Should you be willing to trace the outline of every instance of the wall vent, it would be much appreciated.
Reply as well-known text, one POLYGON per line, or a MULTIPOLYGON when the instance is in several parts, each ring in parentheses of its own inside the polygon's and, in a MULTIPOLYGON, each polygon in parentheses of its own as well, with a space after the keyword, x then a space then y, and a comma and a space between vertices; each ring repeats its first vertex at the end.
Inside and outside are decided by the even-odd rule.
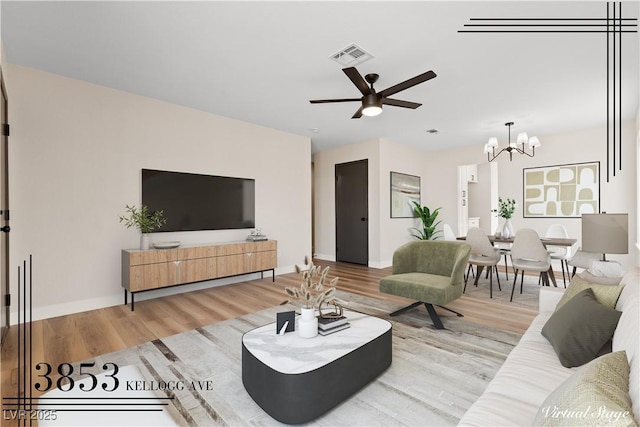
POLYGON ((351 67, 362 63, 374 57, 368 52, 355 44, 352 44, 331 55, 329 58, 337 62, 342 66, 347 66, 351 67))

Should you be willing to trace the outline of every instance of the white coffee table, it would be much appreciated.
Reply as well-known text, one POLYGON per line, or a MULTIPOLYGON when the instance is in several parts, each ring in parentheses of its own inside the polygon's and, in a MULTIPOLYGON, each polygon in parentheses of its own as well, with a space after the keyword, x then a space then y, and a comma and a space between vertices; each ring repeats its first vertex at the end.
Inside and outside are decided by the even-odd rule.
POLYGON ((326 336, 318 336, 310 339, 300 338, 295 331, 279 336, 274 323, 257 328, 244 334, 242 341, 242 377, 245 388, 254 401, 273 418, 286 424, 301 424, 312 420, 323 414, 355 393, 386 370, 392 362, 391 325, 388 321, 355 312, 344 311, 352 327, 326 336))

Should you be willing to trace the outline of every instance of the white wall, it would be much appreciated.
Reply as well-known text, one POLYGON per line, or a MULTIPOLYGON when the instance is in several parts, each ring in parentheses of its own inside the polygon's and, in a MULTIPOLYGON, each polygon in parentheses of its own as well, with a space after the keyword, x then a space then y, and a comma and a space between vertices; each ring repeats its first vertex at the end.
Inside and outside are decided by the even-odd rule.
MULTIPOLYGON (((490 174, 485 156, 482 152, 482 144, 435 152, 419 152, 387 140, 381 139, 315 153, 314 187, 316 192, 315 223, 316 252, 320 258, 335 259, 334 164, 369 158, 370 223, 369 266, 382 268, 390 265, 393 251, 410 238, 407 229, 418 224, 412 219, 389 219, 389 174, 390 170, 421 176, 421 198, 424 206, 441 207, 439 219, 457 229, 457 166, 478 163, 480 182, 474 186, 474 197, 481 197, 482 192, 490 193, 490 174), (379 206, 374 206, 371 202, 377 195, 379 206), (375 164, 380 166, 376 177, 375 164), (377 211, 378 219, 373 218, 377 211)), ((606 182, 606 154, 604 126, 539 136, 543 144, 534 158, 518 155, 510 162, 506 155, 498 160, 498 195, 504 198, 514 198, 521 206, 523 198, 522 189, 523 168, 595 161, 601 161, 601 211, 629 213, 630 236, 637 236, 638 208, 638 189, 636 144, 640 144, 640 134, 634 121, 625 121, 623 125, 623 170, 606 182)), ((512 220, 515 229, 526 227, 534 229, 543 236, 550 224, 559 223, 565 226, 572 237, 581 238, 581 218, 524 218, 520 207, 512 220)), ((490 201, 476 200, 474 216, 481 216, 481 226, 488 232, 493 232, 488 225, 491 219, 490 201)), ((609 255, 608 258, 620 261, 625 269, 637 264, 637 251, 631 238, 629 255, 609 255)))
MULTIPOLYGON (((289 272, 311 249, 311 194, 310 139, 107 88, 7 63, 5 67, 12 133, 10 139, 10 189, 12 220, 10 262, 16 266, 33 253, 34 319, 43 318, 122 303, 120 249, 139 246, 139 234, 118 222, 126 204, 139 204, 141 200, 140 169, 148 168, 256 179, 256 223, 268 237, 278 240, 278 273, 289 272)), ((155 233, 150 241, 178 240, 186 244, 244 240, 249 230, 155 233)), ((138 300, 231 282, 223 280, 139 294, 138 300)), ((11 271, 12 294, 16 294, 17 272, 11 271)))
POLYGON ((377 268, 391 267, 393 254, 396 249, 406 243, 416 239, 412 236, 410 228, 420 226, 420 220, 412 218, 390 218, 390 171, 412 175, 420 176, 421 188, 421 200, 423 205, 427 205, 431 209, 435 209, 441 205, 428 204, 424 203, 433 184, 425 181, 423 177, 424 161, 424 153, 411 148, 385 139, 380 139, 380 219, 380 244, 377 268))
POLYGON ((335 250, 336 243, 335 236, 335 164, 368 159, 368 206, 369 214, 368 218, 369 240, 369 264, 373 266, 379 263, 378 250, 380 243, 379 231, 380 216, 379 211, 380 197, 379 193, 380 169, 379 140, 371 140, 352 144, 313 154, 314 169, 314 189, 315 255, 321 259, 334 261, 336 257, 335 250))
MULTIPOLYGON (((390 218, 390 171, 421 176, 424 165, 424 153, 384 139, 377 139, 314 153, 315 231, 315 242, 316 256, 322 259, 335 260, 335 165, 356 160, 368 159, 369 171, 369 186, 368 190, 369 206, 369 266, 379 268, 390 266, 393 253, 396 248, 412 239, 409 229, 418 225, 417 220, 408 218, 390 218)), ((421 178, 424 195, 425 181, 421 178)))
MULTIPOLYGON (((520 204, 512 220, 515 229, 526 227, 535 229, 539 234, 544 234, 551 223, 559 223, 565 226, 571 236, 580 239, 581 235, 581 218, 524 218, 522 211, 523 192, 522 194, 523 168, 595 161, 601 161, 601 210, 612 213, 629 212, 629 236, 636 236, 638 207, 637 206, 638 191, 636 157, 636 134, 634 121, 625 121, 623 125, 623 170, 610 178, 610 182, 606 183, 606 130, 605 126, 577 130, 558 134, 538 135, 543 145, 537 150, 534 158, 515 154, 511 163, 507 154, 498 157, 499 196, 505 198, 513 198, 520 204)), ((426 166, 425 173, 427 182, 438 182, 431 192, 436 200, 441 200, 444 206, 443 213, 444 219, 457 225, 455 210, 455 169, 457 165, 479 162, 486 162, 486 157, 482 152, 482 143, 476 145, 450 150, 429 153, 426 158, 426 166)), ((629 255, 608 255, 608 258, 618 260, 627 268, 636 263, 635 248, 630 240, 629 255)))

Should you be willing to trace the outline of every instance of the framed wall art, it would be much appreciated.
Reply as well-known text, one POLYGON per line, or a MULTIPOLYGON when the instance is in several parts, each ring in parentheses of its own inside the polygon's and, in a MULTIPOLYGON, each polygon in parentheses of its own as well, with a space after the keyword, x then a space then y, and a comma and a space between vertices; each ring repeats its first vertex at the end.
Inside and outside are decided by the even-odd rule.
POLYGON ((586 162, 570 164, 527 168, 523 168, 523 214, 525 218, 547 217, 578 218, 584 213, 600 213, 600 162, 586 162))
POLYGON ((411 218, 416 217, 414 210, 413 201, 421 203, 420 194, 421 189, 420 184, 420 177, 396 172, 390 172, 390 187, 391 198, 390 202, 391 218, 411 218))

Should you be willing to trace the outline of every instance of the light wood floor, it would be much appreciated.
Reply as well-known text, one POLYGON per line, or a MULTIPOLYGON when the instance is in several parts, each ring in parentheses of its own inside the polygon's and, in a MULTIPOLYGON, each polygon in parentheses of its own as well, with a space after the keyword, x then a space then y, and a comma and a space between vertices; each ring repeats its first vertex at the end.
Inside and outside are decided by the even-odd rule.
MULTIPOLYGON (((201 326, 250 313, 279 304, 287 299, 283 287, 300 285, 300 276, 294 273, 277 276, 274 284, 270 277, 171 296, 136 302, 134 312, 130 311, 130 307, 122 305, 33 322, 33 344, 32 357, 33 363, 46 362, 55 367, 62 363, 73 363, 201 326)), ((535 310, 491 301, 482 301, 464 296, 447 306, 463 313, 465 320, 496 328, 523 333, 535 315, 535 310)), ((381 293, 377 290, 379 279, 391 273, 389 269, 374 269, 352 264, 318 261, 318 265, 331 265, 329 277, 340 276, 337 287, 342 290, 366 296, 408 305, 413 301, 381 293)), ((2 350, 1 380, 2 396, 17 396, 17 327, 11 327, 2 350)), ((454 315, 438 308, 439 314, 443 317, 454 315)), ((425 323, 430 321, 425 310, 425 323)))

